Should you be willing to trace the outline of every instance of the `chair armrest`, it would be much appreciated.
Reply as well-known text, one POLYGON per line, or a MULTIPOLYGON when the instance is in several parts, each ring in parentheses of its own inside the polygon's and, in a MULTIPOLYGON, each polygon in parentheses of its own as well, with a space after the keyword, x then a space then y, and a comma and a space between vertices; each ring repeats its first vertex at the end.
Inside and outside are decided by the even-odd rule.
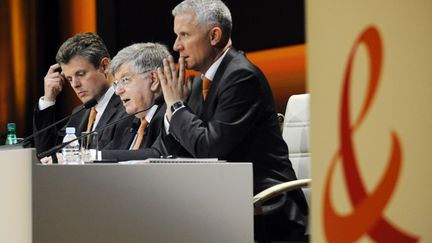
POLYGON ((297 180, 281 183, 273 186, 264 190, 253 197, 253 200, 255 215, 263 213, 262 212, 262 204, 272 198, 284 192, 291 191, 298 188, 307 187, 310 185, 311 179, 301 179, 297 180))

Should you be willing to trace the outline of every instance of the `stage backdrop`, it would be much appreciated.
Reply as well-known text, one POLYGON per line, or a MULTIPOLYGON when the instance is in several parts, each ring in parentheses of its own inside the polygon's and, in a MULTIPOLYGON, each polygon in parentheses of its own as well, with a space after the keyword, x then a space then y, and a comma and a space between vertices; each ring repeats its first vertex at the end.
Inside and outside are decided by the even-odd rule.
POLYGON ((379 1, 315 0, 306 2, 307 50, 307 88, 311 95, 311 109, 312 193, 312 242, 432 242, 432 191, 432 155, 432 0, 402 1, 385 0, 379 1))

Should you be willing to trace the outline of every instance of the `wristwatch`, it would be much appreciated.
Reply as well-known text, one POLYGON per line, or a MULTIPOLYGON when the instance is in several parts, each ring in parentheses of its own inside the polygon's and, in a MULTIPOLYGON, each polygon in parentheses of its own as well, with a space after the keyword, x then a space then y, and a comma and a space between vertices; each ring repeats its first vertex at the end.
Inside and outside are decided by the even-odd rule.
POLYGON ((170 110, 171 108, 171 111, 173 114, 178 110, 187 106, 185 104, 184 102, 180 100, 181 101, 177 101, 171 106, 170 110))

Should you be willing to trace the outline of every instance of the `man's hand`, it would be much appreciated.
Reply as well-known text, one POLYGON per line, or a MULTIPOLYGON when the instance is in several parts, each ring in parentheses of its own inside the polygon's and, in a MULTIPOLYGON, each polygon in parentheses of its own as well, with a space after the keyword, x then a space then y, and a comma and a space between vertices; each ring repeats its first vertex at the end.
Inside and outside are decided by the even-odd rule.
POLYGON ((58 71, 55 71, 61 66, 58 64, 53 64, 55 65, 51 65, 45 77, 44 78, 44 100, 49 101, 55 101, 55 100, 57 96, 62 90, 65 80, 64 76, 58 71))
POLYGON ((168 58, 163 60, 163 68, 158 67, 157 71, 159 79, 161 83, 163 93, 167 108, 166 114, 169 121, 171 118, 171 113, 170 108, 175 102, 180 100, 185 101, 189 95, 191 91, 191 80, 187 80, 185 77, 185 63, 184 58, 180 57, 179 60, 179 69, 177 72, 173 57, 169 56, 168 58))
MULTIPOLYGON (((49 157, 45 157, 40 159, 41 163, 46 165, 53 164, 52 156, 47 156, 49 157)), ((64 164, 63 158, 61 153, 56 153, 56 157, 57 157, 58 164, 64 164)))

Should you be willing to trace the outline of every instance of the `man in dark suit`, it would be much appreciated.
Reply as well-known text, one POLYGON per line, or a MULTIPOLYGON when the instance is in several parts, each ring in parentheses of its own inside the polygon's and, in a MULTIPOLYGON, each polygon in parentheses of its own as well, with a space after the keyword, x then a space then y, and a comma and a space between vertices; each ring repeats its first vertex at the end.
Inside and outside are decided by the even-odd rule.
MULTIPOLYGON (((81 132, 92 131, 127 115, 118 96, 114 95, 114 90, 111 86, 108 71, 110 60, 110 56, 106 47, 103 41, 97 34, 88 32, 78 34, 65 41, 59 49, 56 56, 57 64, 52 65, 44 79, 44 96, 40 98, 38 103, 35 108, 33 120, 35 132, 42 129, 56 121, 55 112, 56 105, 55 104, 56 98, 62 90, 65 82, 69 82, 74 91, 80 100, 84 103, 92 99, 96 99, 98 103, 91 109, 82 111, 72 116, 64 127, 60 129, 54 128, 40 134, 34 138, 38 153, 45 151, 62 142, 62 139, 65 133, 65 127, 71 126, 76 128, 77 136, 81 135, 81 132)), ((133 116, 129 120, 124 122, 123 126, 117 125, 111 126, 98 133, 99 148, 104 148, 108 143, 112 141, 116 130, 124 130, 132 124, 133 116)), ((73 112, 77 111, 81 107, 76 107, 73 112)))
MULTIPOLYGON (((162 60, 170 55, 169 51, 165 46, 158 43, 137 43, 124 48, 112 59, 110 66, 110 72, 116 80, 113 84, 116 93, 120 98, 128 114, 135 114, 136 119, 131 129, 122 131, 117 131, 112 142, 102 151, 102 159, 117 160, 131 160, 151 158, 158 158, 162 155, 166 155, 167 150, 165 147, 167 143, 163 143, 164 136, 166 141, 170 135, 166 136, 161 135, 166 107, 163 100, 162 92, 158 76, 156 72, 156 68, 162 65, 162 60), (130 134, 134 134, 134 139, 129 139, 130 134)), ((181 147, 177 142, 176 148, 171 148, 171 150, 181 147)))
MULTIPOLYGON (((273 97, 267 80, 260 70, 247 59, 243 53, 232 48, 231 37, 232 22, 230 12, 223 2, 218 0, 206 0, 202 1, 186 0, 175 7, 172 12, 174 19, 174 31, 177 36, 174 45, 174 50, 180 53, 178 72, 171 56, 164 60, 163 68, 158 69, 166 104, 167 129, 193 157, 214 157, 235 162, 241 161, 253 163, 254 194, 276 184, 296 179, 288 154, 288 148, 281 135, 273 97), (201 72, 192 83, 184 76, 185 68, 201 72)), ((288 214, 294 210, 303 215, 307 215, 307 205, 301 189, 289 193, 285 203, 286 207, 277 216, 265 221, 266 226, 255 229, 256 238, 264 238, 263 234, 273 234, 282 239, 297 234, 300 238, 304 232, 304 225, 298 224, 288 214), (261 231, 267 226, 270 232, 261 231)))

